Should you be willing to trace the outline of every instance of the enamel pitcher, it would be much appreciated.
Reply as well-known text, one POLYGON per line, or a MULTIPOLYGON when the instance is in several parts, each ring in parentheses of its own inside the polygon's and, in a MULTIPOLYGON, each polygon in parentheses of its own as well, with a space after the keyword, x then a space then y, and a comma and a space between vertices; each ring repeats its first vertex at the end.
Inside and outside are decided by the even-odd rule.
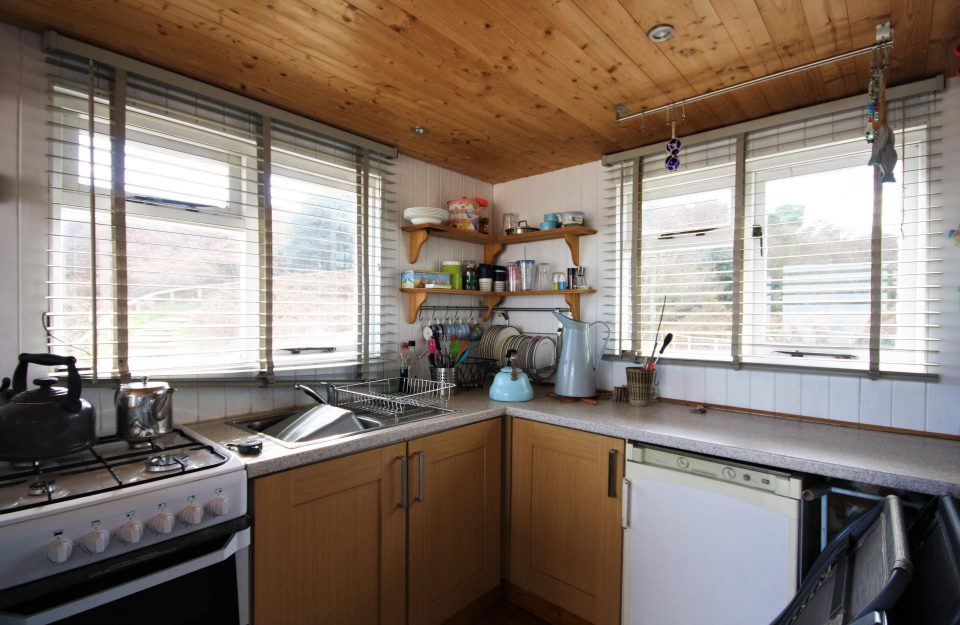
POLYGON ((553 312, 563 328, 562 346, 556 375, 555 394, 562 396, 578 398, 594 397, 596 393, 595 371, 601 357, 606 349, 611 333, 609 325, 601 321, 590 323, 578 321, 557 312, 553 312), (589 328, 598 324, 603 325, 607 331, 603 346, 598 352, 595 359, 591 357, 589 337, 589 328))

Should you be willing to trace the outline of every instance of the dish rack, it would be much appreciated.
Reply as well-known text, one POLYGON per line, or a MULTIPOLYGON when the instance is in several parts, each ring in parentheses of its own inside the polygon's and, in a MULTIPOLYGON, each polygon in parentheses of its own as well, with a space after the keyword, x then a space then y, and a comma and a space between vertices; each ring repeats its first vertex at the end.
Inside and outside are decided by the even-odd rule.
POLYGON ((445 406, 456 386, 455 384, 415 378, 395 377, 345 385, 336 387, 336 404, 340 407, 349 409, 357 413, 370 413, 388 416, 398 416, 412 410, 445 406))

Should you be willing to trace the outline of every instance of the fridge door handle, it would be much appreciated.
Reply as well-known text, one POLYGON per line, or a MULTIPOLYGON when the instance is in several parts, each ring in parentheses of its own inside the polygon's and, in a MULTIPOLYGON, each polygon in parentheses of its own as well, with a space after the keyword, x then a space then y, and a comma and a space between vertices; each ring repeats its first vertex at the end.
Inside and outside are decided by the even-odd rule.
POLYGON ((629 529, 630 525, 631 486, 631 481, 627 478, 623 478, 622 483, 623 496, 622 500, 621 523, 623 529, 629 529))

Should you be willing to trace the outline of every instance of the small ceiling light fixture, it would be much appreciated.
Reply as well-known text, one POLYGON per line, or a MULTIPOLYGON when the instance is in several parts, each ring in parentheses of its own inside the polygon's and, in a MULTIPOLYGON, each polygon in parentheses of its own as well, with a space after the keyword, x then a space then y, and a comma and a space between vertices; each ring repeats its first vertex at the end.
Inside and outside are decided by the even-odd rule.
POLYGON ((667 24, 658 24, 650 29, 647 33, 648 39, 654 43, 661 43, 673 38, 676 32, 674 26, 667 24))
POLYGON ((411 128, 412 133, 416 135, 423 135, 427 134, 428 130, 426 127, 422 126, 416 126, 411 128))

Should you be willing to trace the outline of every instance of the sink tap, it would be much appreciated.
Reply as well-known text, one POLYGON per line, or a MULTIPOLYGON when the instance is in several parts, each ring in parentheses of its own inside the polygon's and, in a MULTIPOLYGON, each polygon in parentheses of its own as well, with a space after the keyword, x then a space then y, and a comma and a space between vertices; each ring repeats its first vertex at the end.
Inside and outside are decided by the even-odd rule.
POLYGON ((321 404, 327 404, 328 402, 323 398, 314 390, 311 387, 298 383, 294 385, 294 389, 301 390, 316 401, 321 404))

